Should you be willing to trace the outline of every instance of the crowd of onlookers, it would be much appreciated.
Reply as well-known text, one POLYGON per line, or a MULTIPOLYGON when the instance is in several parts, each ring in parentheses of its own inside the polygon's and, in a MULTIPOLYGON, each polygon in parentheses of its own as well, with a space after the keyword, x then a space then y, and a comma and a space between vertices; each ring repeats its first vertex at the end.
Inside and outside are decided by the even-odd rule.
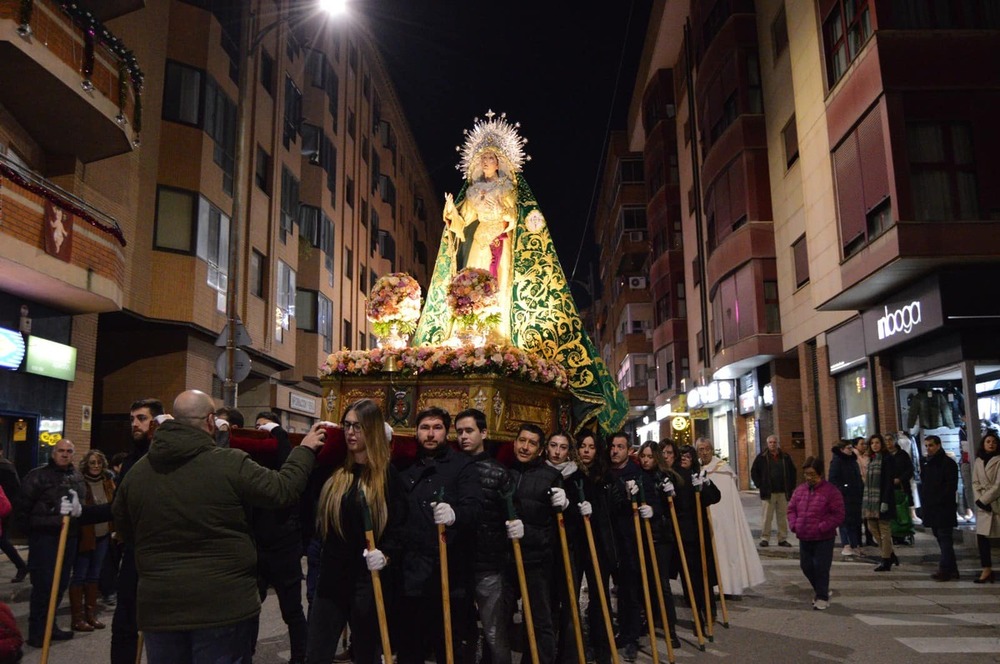
MULTIPOLYGON (((900 564, 894 546, 912 534, 914 462, 891 435, 839 442, 831 451, 827 480, 823 460, 811 456, 798 469, 773 434, 751 466, 751 478, 762 499, 763 529, 756 547, 740 502, 736 475, 707 438, 682 447, 669 440, 633 447, 627 433, 549 432, 525 423, 503 453, 490 441, 485 414, 472 408, 452 416, 435 406, 418 413, 410 452, 385 422, 376 402, 361 399, 348 407, 339 423, 318 423, 294 449, 276 414, 260 412, 253 425, 270 437, 273 450, 252 456, 240 448, 241 413, 216 407, 210 396, 191 390, 176 397, 170 416, 156 399, 137 400, 131 411, 132 451, 111 459, 92 449, 75 466, 73 442, 59 440, 47 463, 19 480, 11 462, 0 459, 0 516, 14 518, 29 538, 28 564, 1 531, 0 546, 17 568, 14 583, 32 577, 26 644, 42 646, 62 528, 67 539, 56 597, 68 591, 71 617, 68 631, 52 624, 52 641, 107 627, 99 611, 113 609, 111 663, 135 661, 142 633, 149 662, 251 661, 255 647, 260 603, 273 587, 288 631, 292 662, 329 663, 342 648, 341 635, 350 627, 349 659, 374 664, 388 647, 400 664, 417 664, 429 656, 472 664, 509 664, 514 648, 540 662, 611 662, 613 653, 634 662, 640 638, 660 628, 670 648, 683 647, 678 624, 690 631, 689 645, 702 646, 730 600, 765 580, 757 549, 769 546, 774 529, 778 547, 790 547, 789 532, 797 536, 801 568, 814 589, 813 609, 825 610, 830 604, 829 577, 838 533, 843 557, 864 556, 866 547, 877 547, 878 573, 900 564), (302 605, 302 556, 307 557, 306 608, 302 605)), ((958 467, 935 435, 927 435, 920 464, 919 517, 941 546, 936 581, 959 579, 952 536, 956 523, 958 467)), ((972 472, 981 572, 975 583, 993 583, 989 538, 1000 536, 1000 456, 995 433, 984 437, 972 472)), ((7 660, 5 630, 14 620, 0 609, 0 662, 15 661, 20 645, 14 637, 7 660)))

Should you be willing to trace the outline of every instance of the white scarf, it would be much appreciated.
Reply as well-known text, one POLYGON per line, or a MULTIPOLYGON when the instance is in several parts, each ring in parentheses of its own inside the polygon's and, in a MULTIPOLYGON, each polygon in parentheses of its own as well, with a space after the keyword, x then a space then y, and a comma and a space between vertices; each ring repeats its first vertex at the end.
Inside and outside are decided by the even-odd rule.
POLYGON ((570 460, 557 464, 555 464, 548 460, 545 462, 551 467, 559 471, 564 479, 568 478, 574 473, 575 473, 578 467, 575 461, 570 460))

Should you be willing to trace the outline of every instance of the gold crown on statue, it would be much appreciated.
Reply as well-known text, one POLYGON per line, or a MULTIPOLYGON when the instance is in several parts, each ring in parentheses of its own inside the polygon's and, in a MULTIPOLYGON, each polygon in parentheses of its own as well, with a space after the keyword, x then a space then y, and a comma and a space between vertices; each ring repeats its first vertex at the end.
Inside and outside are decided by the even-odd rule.
POLYGON ((477 160, 483 151, 488 149, 495 152, 509 163, 509 168, 516 172, 521 170, 524 161, 530 161, 531 157, 525 154, 524 149, 527 140, 519 135, 520 123, 510 123, 506 118, 506 113, 497 114, 490 110, 485 114, 485 119, 474 118, 473 130, 464 130, 465 140, 464 144, 455 148, 461 155, 461 162, 455 166, 465 175, 466 179, 470 179, 477 160))

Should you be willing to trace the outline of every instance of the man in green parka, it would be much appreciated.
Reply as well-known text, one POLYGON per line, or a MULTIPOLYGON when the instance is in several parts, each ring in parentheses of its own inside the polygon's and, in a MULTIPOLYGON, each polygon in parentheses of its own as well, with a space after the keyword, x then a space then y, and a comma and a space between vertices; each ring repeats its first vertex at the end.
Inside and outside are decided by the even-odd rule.
POLYGON ((213 653, 209 660, 222 662, 251 661, 251 634, 261 607, 257 587, 256 553, 247 517, 248 507, 278 508, 293 504, 303 491, 325 437, 320 423, 314 426, 277 472, 258 465, 243 451, 216 447, 214 440, 215 405, 210 396, 197 390, 182 392, 173 403, 173 419, 162 424, 156 432, 147 455, 132 468, 119 488, 113 508, 118 533, 134 548, 139 580, 137 602, 138 626, 143 631, 150 664, 191 661, 193 651, 213 653))

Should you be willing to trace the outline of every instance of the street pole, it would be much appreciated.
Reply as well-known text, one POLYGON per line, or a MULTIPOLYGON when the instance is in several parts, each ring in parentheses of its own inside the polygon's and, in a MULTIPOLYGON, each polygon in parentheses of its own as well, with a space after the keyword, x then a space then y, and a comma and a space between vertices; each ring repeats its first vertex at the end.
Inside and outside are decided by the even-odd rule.
POLYGON ((237 108, 237 131, 234 157, 235 165, 235 176, 229 234, 226 298, 226 312, 227 332, 225 352, 226 356, 226 368, 223 386, 223 402, 226 407, 234 409, 237 405, 238 386, 235 378, 235 365, 238 312, 239 271, 241 234, 245 212, 244 201, 247 195, 248 166, 246 157, 245 146, 248 130, 247 90, 249 86, 250 54, 250 45, 253 40, 253 29, 254 15, 251 9, 252 0, 245 0, 240 6, 239 74, 237 108))

